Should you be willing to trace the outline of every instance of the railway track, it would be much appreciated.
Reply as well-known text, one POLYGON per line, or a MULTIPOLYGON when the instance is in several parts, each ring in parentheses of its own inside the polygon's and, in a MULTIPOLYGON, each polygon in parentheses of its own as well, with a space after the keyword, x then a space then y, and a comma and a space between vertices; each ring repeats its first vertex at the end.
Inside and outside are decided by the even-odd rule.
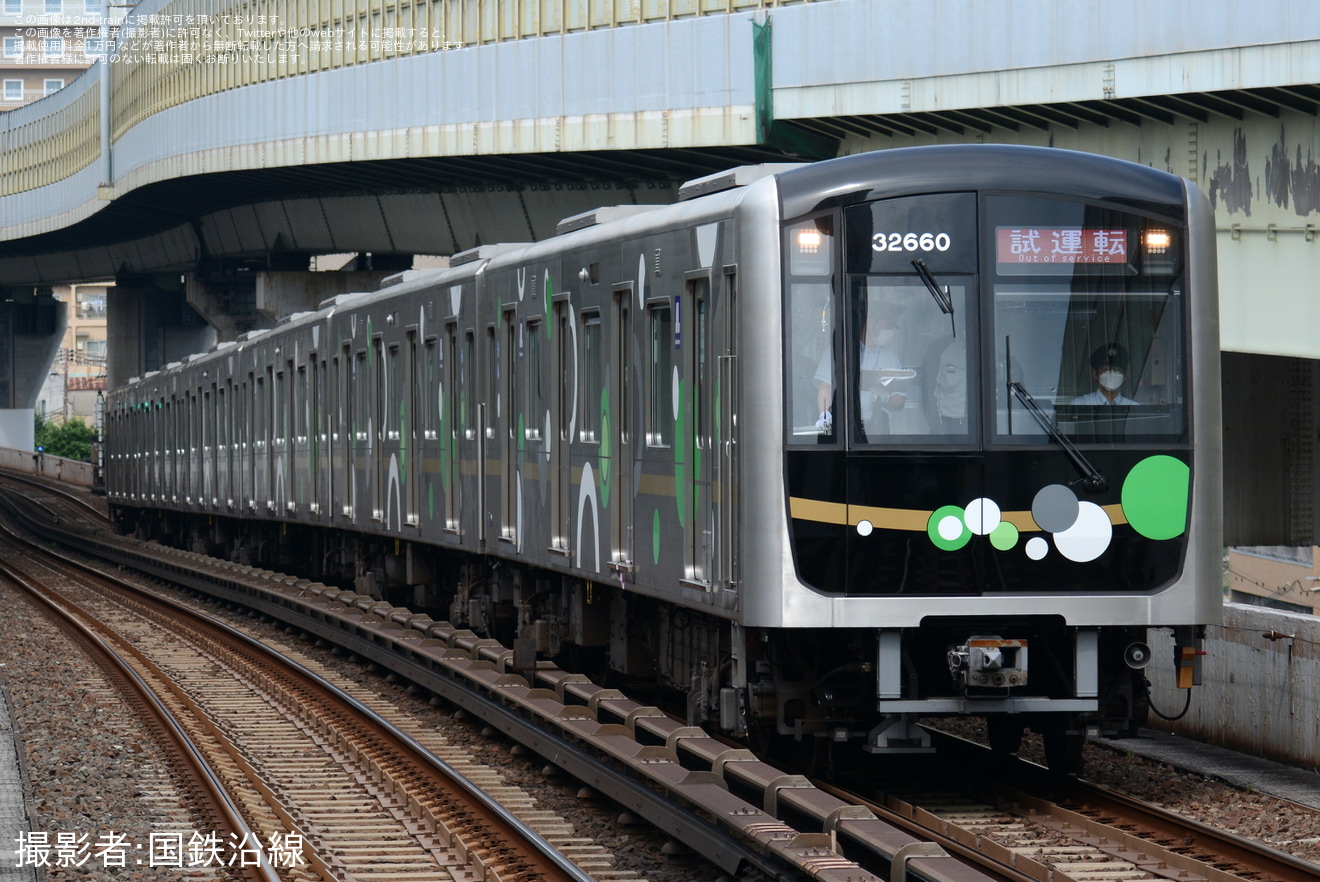
MULTIPOLYGON (((142 840, 135 840, 112 854, 99 838, 96 847, 101 863, 111 866, 121 861, 161 866, 189 866, 191 880, 244 878, 266 882, 279 880, 268 860, 257 859, 255 864, 232 873, 222 861, 203 860, 192 835, 204 830, 218 842, 250 842, 255 835, 209 763, 166 704, 159 699, 153 688, 155 677, 144 678, 110 644, 78 618, 45 584, 0 559, 0 576, 19 587, 52 617, 73 642, 80 644, 123 695, 166 754, 166 763, 159 776, 140 782, 142 797, 154 805, 153 819, 159 827, 147 838, 149 854, 142 858, 142 840)), ((57 844, 64 835, 65 849, 56 853, 52 867, 83 866, 93 857, 90 839, 77 836, 77 831, 55 831, 57 844)), ((19 859, 26 861, 32 854, 33 841, 19 859)), ((40 831, 48 844, 50 831, 40 831)))
MULTIPOLYGON (((1315 878, 1315 865, 1245 842, 1213 844, 1209 833, 1172 816, 1155 823, 1120 813, 1114 804, 1082 803, 1074 793, 1065 806, 991 782, 976 793, 961 790, 917 796, 890 789, 886 793, 848 794, 791 775, 638 702, 553 667, 514 673, 506 666, 513 653, 491 641, 422 616, 294 578, 216 563, 214 572, 194 579, 198 591, 230 578, 264 585, 265 601, 218 589, 215 593, 332 640, 326 621, 343 616, 351 622, 344 644, 354 652, 480 715, 489 713, 494 726, 639 813, 732 872, 751 864, 793 879, 785 865, 819 879, 879 879, 896 871, 921 879, 1175 879, 1200 880, 1315 878), (625 767, 688 801, 686 825, 661 809, 647 808, 625 786, 607 778, 606 763, 625 767), (463 672, 493 705, 484 711, 452 691, 455 670, 463 672), (433 664, 421 664, 413 649, 439 644, 450 670, 441 678, 433 664), (519 724, 512 717, 541 712, 569 734, 552 739, 547 724, 519 724), (737 828, 743 847, 716 843, 710 827, 737 828), (584 759, 577 751, 590 741, 598 752, 595 760, 584 759), (311 619, 287 612, 295 604, 311 611, 311 619), (712 823, 693 824, 693 812, 712 823), (766 852, 778 852, 778 860, 763 859, 766 852)), ((169 569, 206 565, 204 558, 161 549, 169 569)), ((989 762, 982 756, 950 764, 969 769, 989 762)))
POLYGON ((908 822, 945 842, 949 850, 975 849, 1040 880, 1141 880, 1174 879, 1195 882, 1232 882, 1243 879, 1278 882, 1316 879, 1320 866, 1284 852, 1080 780, 1058 778, 1041 767, 1017 758, 994 757, 983 747, 937 733, 940 763, 922 764, 902 775, 892 774, 876 784, 872 794, 854 793, 818 781, 820 788, 871 807, 879 814, 908 822))
POLYGON ((458 777, 408 737, 309 672, 291 666, 232 631, 120 584, 69 571, 68 565, 41 560, 11 543, 5 554, 8 573, 93 640, 113 649, 112 656, 155 694, 198 755, 206 757, 203 774, 217 793, 233 793, 232 824, 223 832, 237 837, 239 851, 216 860, 253 862, 252 878, 277 879, 269 854, 279 854, 284 879, 424 879, 443 875, 457 879, 584 880, 590 879, 492 799, 458 777))

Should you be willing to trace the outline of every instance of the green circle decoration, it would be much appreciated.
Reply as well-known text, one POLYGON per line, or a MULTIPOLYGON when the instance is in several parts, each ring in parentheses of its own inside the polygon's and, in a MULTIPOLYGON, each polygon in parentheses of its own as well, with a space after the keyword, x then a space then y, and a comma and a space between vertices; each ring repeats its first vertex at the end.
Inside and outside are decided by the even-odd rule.
POLYGON ((1121 493, 1122 508, 1127 521, 1141 535, 1151 539, 1172 539, 1185 533, 1189 505, 1190 469, 1186 463, 1167 455, 1156 455, 1148 457, 1137 463, 1125 478, 1121 493))
POLYGON ((599 444, 598 453, 598 484, 600 492, 600 506, 608 506, 610 501, 612 481, 612 449, 610 415, 608 407, 602 406, 599 444))
POLYGON ((1014 548, 1019 538, 1019 531, 1017 527, 1006 521, 1002 521, 989 535, 991 543, 997 550, 1006 551, 1014 548))
POLYGON ((657 508, 653 513, 653 523, 652 527, 653 533, 652 537, 653 563, 658 564, 660 558, 661 544, 661 530, 660 513, 657 508))
POLYGON ((946 551, 956 551, 967 544, 972 535, 965 522, 965 509, 956 505, 946 505, 934 511, 928 521, 927 532, 932 542, 939 548, 946 551), (957 536, 953 536, 953 527, 956 519, 957 536))

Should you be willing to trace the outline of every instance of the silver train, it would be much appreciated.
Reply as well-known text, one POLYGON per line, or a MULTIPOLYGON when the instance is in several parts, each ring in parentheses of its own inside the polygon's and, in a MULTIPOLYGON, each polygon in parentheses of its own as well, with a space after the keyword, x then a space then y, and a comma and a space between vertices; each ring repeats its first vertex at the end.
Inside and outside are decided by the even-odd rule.
POLYGON ((119 528, 166 542, 342 584, 510 642, 525 659, 548 655, 672 694, 694 724, 819 749, 926 750, 919 717, 982 715, 997 749, 1014 750, 1027 726, 1042 733, 1053 764, 1071 766, 1087 731, 1124 731, 1147 717, 1149 628, 1174 630, 1176 685, 1196 684, 1203 627, 1219 620, 1220 491, 1219 360, 1213 214, 1204 195, 1179 177, 1117 160, 1051 148, 948 146, 881 151, 810 164, 742 168, 685 184, 675 205, 609 207, 566 220, 548 241, 474 248, 443 270, 402 273, 377 292, 348 295, 132 382, 109 396, 106 483, 119 528))

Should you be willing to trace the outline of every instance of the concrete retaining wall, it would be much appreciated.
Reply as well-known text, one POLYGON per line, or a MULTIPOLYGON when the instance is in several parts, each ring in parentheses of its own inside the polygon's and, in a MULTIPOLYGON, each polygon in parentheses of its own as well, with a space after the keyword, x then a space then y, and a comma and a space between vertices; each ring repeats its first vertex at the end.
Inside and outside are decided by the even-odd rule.
MULTIPOLYGON (((1192 691, 1192 704, 1184 718, 1169 723, 1151 714, 1150 727, 1308 768, 1320 765, 1320 618, 1231 603, 1224 606, 1224 625, 1209 628, 1203 661, 1203 685, 1192 691), (1266 634, 1283 635, 1272 639, 1266 634)), ((1173 715, 1182 710, 1186 693, 1173 687, 1172 638, 1167 632, 1152 632, 1153 661, 1147 671, 1153 685, 1153 702, 1163 713, 1173 715)))
POLYGON ((38 454, 28 451, 0 448, 0 468, 31 474, 64 482, 83 487, 93 486, 94 473, 91 463, 65 459, 47 454, 38 454))

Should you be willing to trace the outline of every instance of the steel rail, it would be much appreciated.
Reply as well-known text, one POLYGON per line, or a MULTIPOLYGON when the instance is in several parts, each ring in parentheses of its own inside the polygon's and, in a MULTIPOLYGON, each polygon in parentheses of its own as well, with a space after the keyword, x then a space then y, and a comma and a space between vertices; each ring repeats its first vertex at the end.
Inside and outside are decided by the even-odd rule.
MULTIPOLYGON (((212 809, 242 842, 255 835, 217 774, 194 741, 190 738, 174 715, 164 704, 151 688, 121 655, 71 611, 50 595, 41 586, 0 559, 0 573, 19 586, 36 602, 50 614, 53 620, 87 646, 114 675, 128 686, 134 699, 148 711, 152 725, 162 733, 211 804, 212 809)), ((258 850, 260 865, 243 867, 246 876, 259 882, 281 882, 279 875, 269 861, 264 851, 258 850)))
MULTIPOLYGON (((579 868, 536 831, 449 764, 437 757, 411 737, 333 684, 301 665, 219 620, 170 599, 161 597, 50 549, 43 549, 44 553, 71 567, 113 584, 119 589, 128 592, 137 602, 158 606, 170 615, 188 617, 213 632, 212 636, 240 645, 266 663, 294 675, 310 688, 329 696, 328 700, 347 706, 413 761, 431 768, 436 775, 458 791, 455 795, 491 817, 509 833, 530 844, 544 861, 544 878, 561 878, 569 882, 592 882, 592 877, 579 868)), ((188 705, 253 783, 262 790, 267 802, 286 824, 295 826, 295 819, 284 810, 272 793, 263 787, 256 772, 237 747, 209 720, 207 715, 185 691, 171 683, 167 674, 160 672, 159 676, 168 684, 178 699, 188 705)), ((128 645, 128 649, 144 665, 158 671, 158 667, 143 654, 128 645)), ((323 875, 332 871, 315 856, 309 854, 309 859, 323 875)))
MULTIPOLYGON (((723 773, 685 770, 669 747, 645 747, 635 739, 644 728, 650 734, 666 728, 656 709, 637 706, 611 690, 575 685, 585 678, 561 673, 559 697, 553 689, 537 688, 520 674, 500 673, 512 651, 443 623, 431 623, 444 629, 449 649, 441 661, 410 649, 420 645, 393 638, 403 632, 379 629, 380 618, 335 602, 336 590, 299 588, 312 583, 216 561, 203 569, 204 556, 131 542, 89 548, 88 538, 64 524, 39 524, 46 537, 226 602, 239 604, 340 646, 411 681, 480 718, 682 842, 732 876, 751 866, 779 879, 857 880, 878 879, 863 865, 843 857, 833 844, 848 833, 868 854, 865 864, 895 867, 904 879, 944 882, 1011 878, 1000 872, 986 873, 934 853, 912 853, 913 838, 875 818, 841 814, 825 819, 827 832, 802 831, 780 821, 775 805, 797 808, 810 792, 776 785, 762 797, 765 807, 733 795, 733 774, 756 764, 720 763, 723 773), (597 712, 612 704, 636 707, 627 726, 597 723, 597 712), (566 693, 594 689, 601 691, 575 710, 566 693)), ((669 740, 692 758, 691 745, 709 740, 702 731, 680 728, 669 740)), ((422 632, 404 628, 418 638, 437 632, 423 624, 422 632)), ((543 680, 547 672, 538 668, 533 679, 543 680)))

